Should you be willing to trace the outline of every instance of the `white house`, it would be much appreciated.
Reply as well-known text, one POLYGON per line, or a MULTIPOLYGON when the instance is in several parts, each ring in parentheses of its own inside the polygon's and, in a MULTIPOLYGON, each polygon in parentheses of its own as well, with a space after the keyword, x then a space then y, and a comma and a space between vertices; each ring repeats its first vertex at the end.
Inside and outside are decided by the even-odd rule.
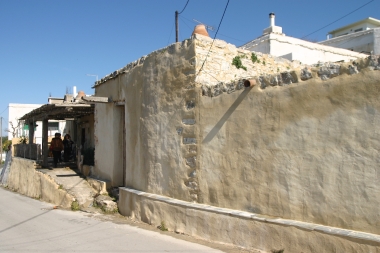
POLYGON ((319 62, 329 62, 348 61, 366 57, 367 55, 335 47, 323 45, 287 36, 282 32, 282 28, 275 25, 275 17, 274 13, 269 13, 270 21, 270 26, 263 31, 263 35, 241 46, 240 48, 254 52, 258 52, 288 59, 289 60, 296 60, 306 64, 315 64, 319 62))
POLYGON ((370 17, 359 21, 331 31, 328 34, 328 39, 318 43, 324 45, 347 49, 356 52, 368 54, 373 54, 377 55, 380 54, 380 20, 370 17))
MULTIPOLYGON (((8 134, 8 139, 10 140, 15 137, 19 138, 24 136, 27 137, 29 136, 29 125, 24 123, 24 121, 18 121, 22 116, 42 106, 42 104, 21 104, 9 103, 9 111, 8 134)), ((49 121, 48 126, 48 136, 53 136, 57 132, 64 133, 66 126, 66 121, 49 121)), ((42 121, 35 121, 35 131, 34 135, 35 139, 35 143, 42 144, 42 121)))
MULTIPOLYGON (((22 121, 19 121, 19 117, 20 118, 27 113, 41 106, 43 104, 20 104, 10 103, 8 109, 9 107, 9 112, 8 133, 8 139, 13 139, 11 138, 18 137, 27 136, 29 132, 28 129, 29 131, 28 125, 24 125, 22 121)), ((41 132, 37 125, 35 129, 36 130, 35 134, 36 138, 41 137, 41 132)), ((38 125, 38 122, 35 123, 38 125)))

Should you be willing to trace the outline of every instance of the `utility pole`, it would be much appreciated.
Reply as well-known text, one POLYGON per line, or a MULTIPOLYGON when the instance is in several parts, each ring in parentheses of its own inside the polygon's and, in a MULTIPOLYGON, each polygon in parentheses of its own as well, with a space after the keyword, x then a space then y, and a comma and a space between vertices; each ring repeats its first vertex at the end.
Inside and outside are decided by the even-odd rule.
POLYGON ((176 42, 178 42, 178 11, 175 11, 175 21, 176 35, 176 42))
POLYGON ((3 159, 2 161, 3 150, 2 145, 3 147, 2 136, 3 133, 2 128, 2 117, 0 117, 0 163, 2 163, 3 159))

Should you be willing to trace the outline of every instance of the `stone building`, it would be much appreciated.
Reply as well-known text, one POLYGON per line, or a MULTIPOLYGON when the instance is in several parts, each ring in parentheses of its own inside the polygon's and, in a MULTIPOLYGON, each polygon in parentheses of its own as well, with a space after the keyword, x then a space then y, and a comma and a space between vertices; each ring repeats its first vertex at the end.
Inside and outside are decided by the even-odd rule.
POLYGON ((109 182, 110 187, 120 187, 119 210, 124 215, 133 217, 156 226, 164 222, 169 230, 244 247, 265 250, 283 249, 287 252, 380 252, 380 238, 378 206, 380 205, 379 158, 380 137, 378 127, 380 120, 380 58, 374 56, 345 63, 327 63, 312 67, 298 62, 238 48, 225 42, 196 34, 192 38, 151 53, 95 82, 95 97, 109 97, 109 102, 95 104, 95 164, 91 176, 109 182))

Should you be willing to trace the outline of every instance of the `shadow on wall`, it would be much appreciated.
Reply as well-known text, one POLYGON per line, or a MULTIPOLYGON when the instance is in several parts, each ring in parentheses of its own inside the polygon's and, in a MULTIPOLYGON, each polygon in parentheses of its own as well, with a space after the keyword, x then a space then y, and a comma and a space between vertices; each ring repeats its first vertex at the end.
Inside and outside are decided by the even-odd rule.
POLYGON ((251 88, 248 88, 244 90, 230 107, 222 117, 217 123, 211 130, 207 135, 202 142, 202 144, 204 144, 210 142, 215 136, 223 126, 228 119, 237 108, 244 99, 248 94, 250 92, 251 88))

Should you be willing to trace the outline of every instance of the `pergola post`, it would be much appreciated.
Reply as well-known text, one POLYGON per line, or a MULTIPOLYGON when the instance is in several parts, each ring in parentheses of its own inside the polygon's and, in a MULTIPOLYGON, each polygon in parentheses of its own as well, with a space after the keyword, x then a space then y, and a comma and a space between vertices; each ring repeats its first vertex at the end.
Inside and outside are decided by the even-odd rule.
POLYGON ((42 151, 43 165, 44 167, 48 167, 48 157, 49 153, 48 140, 48 119, 45 119, 41 122, 43 123, 42 128, 42 151))
POLYGON ((29 133, 29 144, 33 144, 34 142, 34 122, 30 122, 28 123, 29 133))

